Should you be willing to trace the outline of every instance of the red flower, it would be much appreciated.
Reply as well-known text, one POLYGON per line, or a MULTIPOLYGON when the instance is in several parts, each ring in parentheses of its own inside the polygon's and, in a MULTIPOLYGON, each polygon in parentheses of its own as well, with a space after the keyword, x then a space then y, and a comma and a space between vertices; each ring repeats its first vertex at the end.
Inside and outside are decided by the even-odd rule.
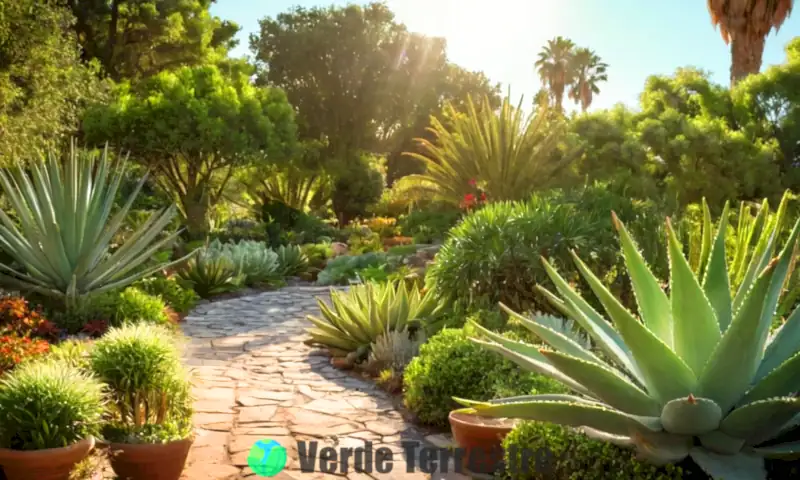
POLYGON ((486 193, 484 192, 482 192, 480 198, 482 202, 486 202, 487 198, 486 193))
POLYGON ((470 179, 468 182, 470 186, 475 187, 476 185, 476 180, 474 179, 470 179))

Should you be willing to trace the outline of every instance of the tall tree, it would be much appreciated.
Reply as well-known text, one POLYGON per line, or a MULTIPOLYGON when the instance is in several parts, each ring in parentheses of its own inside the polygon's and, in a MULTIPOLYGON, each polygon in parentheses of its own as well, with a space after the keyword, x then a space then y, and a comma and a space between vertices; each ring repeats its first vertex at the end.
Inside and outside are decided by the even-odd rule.
POLYGON ((730 45, 731 55, 730 81, 732 86, 748 75, 758 73, 761 66, 766 37, 773 28, 779 29, 791 12, 795 0, 708 0, 708 7, 712 24, 719 27, 723 40, 730 45))
POLYGON ((60 0, 70 8, 77 20, 74 27, 83 48, 84 61, 98 60, 106 74, 115 80, 147 78, 163 70, 188 65, 197 65, 207 61, 223 59, 227 51, 235 45, 234 36, 239 28, 235 23, 224 21, 210 15, 209 9, 214 0, 60 0))
POLYGON ((568 94, 571 99, 581 106, 581 109, 584 113, 592 103, 594 94, 601 92, 597 83, 607 81, 608 77, 606 71, 608 65, 601 61, 600 57, 594 52, 587 48, 577 48, 571 60, 571 67, 573 80, 568 94))
POLYGON ((191 238, 201 237, 208 230, 208 213, 210 206, 219 201, 236 168, 262 162, 281 161, 293 152, 296 129, 293 111, 281 89, 253 86, 246 75, 232 78, 222 75, 215 66, 200 66, 161 73, 139 84, 121 83, 113 104, 96 106, 88 111, 83 122, 83 129, 89 142, 99 144, 108 142, 124 151, 129 151, 132 158, 150 169, 165 192, 172 195, 182 214, 191 238))
POLYGON ((538 55, 538 59, 535 63, 535 66, 543 83, 549 91, 553 103, 558 110, 563 110, 563 98, 565 90, 568 85, 572 83, 572 70, 571 66, 572 58, 574 53, 575 45, 571 40, 560 36, 548 41, 547 44, 538 55))
POLYGON ((71 28, 74 20, 67 9, 45 2, 34 0, 17 0, 0 3, 0 162, 30 158, 35 150, 50 147, 76 131, 79 113, 88 99, 97 99, 103 92, 93 71, 81 63, 79 46, 71 28))
MULTIPOLYGON (((323 143, 322 156, 331 173, 362 172, 367 183, 370 172, 362 167, 364 152, 386 154, 393 158, 389 163, 395 167, 403 146, 412 138, 407 129, 418 132, 424 128, 429 116, 441 107, 444 99, 460 96, 459 90, 486 89, 485 77, 466 74, 450 65, 446 58, 444 40, 411 33, 395 19, 393 13, 383 3, 373 3, 363 6, 349 5, 345 7, 299 8, 260 21, 260 34, 251 36, 250 44, 261 69, 257 82, 282 87, 298 113, 297 120, 301 138, 319 140, 323 143)), ((344 182, 336 181, 338 186, 354 180, 349 178, 344 182)))

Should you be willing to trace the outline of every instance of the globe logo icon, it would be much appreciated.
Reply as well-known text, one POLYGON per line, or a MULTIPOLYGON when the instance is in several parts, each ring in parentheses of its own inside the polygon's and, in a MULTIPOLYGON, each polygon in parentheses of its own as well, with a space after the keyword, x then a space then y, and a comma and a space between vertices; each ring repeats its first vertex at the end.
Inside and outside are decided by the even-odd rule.
POLYGON ((253 471, 259 476, 270 477, 275 476, 283 470, 287 461, 287 453, 286 449, 274 440, 267 439, 257 441, 251 448, 247 458, 248 464, 253 471))

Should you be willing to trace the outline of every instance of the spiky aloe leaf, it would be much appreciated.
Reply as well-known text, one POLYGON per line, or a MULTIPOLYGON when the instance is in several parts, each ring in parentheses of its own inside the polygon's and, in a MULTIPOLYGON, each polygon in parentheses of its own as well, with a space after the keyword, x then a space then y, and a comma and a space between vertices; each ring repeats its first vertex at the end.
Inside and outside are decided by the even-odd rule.
POLYGON ((787 396, 797 391, 797 386, 800 385, 800 351, 762 379, 751 389, 747 393, 738 404, 741 405, 751 403, 755 401, 776 397, 787 396))
POLYGON ((727 266, 725 240, 728 224, 729 203, 726 202, 720 219, 716 236, 709 254, 709 258, 703 281, 703 289, 716 314, 720 330, 724 332, 728 327, 732 319, 732 303, 729 278, 727 266))
POLYGON ((696 447, 691 450, 690 455, 695 462, 707 473, 715 480, 767 480, 767 475, 763 458, 744 454, 734 455, 726 455, 714 453, 703 448, 696 447))
POLYGON ((670 262, 670 286, 673 323, 674 350, 686 363, 698 377, 701 373, 711 354, 719 341, 721 334, 716 314, 682 252, 682 248, 672 227, 671 222, 667 221, 666 229, 670 262))
POLYGON ((598 364, 605 365, 605 363, 590 351, 584 348, 573 340, 563 334, 529 319, 515 312, 502 303, 500 303, 500 307, 507 313, 514 318, 549 345, 555 349, 584 360, 598 364))
POLYGON ((551 365, 536 347, 520 342, 513 341, 482 328, 474 324, 486 336, 494 341, 488 342, 477 339, 470 339, 474 342, 502 355, 504 357, 515 363, 524 369, 547 376, 562 383, 573 390, 585 395, 593 396, 591 392, 578 382, 570 378, 551 365))
POLYGON ((612 407, 631 414, 647 416, 657 416, 660 412, 660 406, 658 402, 619 373, 608 367, 554 351, 541 350, 541 352, 550 363, 560 371, 593 392, 596 397, 612 407))
POLYGON ((740 453, 745 443, 744 439, 731 436, 717 430, 712 431, 698 436, 700 441, 703 446, 713 452, 728 455, 732 455, 740 453))
POLYGON ((682 359, 652 332, 636 319, 608 290, 602 283, 573 252, 573 257, 580 272, 613 320, 622 337, 630 347, 638 367, 642 373, 643 383, 651 394, 663 403, 675 398, 686 397, 697 388, 697 380, 694 374, 682 359))
POLYGON ((756 374, 755 379, 760 380, 788 359, 792 357, 797 351, 797 345, 800 344, 800 306, 797 306, 769 344, 756 374))
POLYGON ((671 311, 669 301, 657 278, 653 275, 624 225, 612 211, 612 219, 615 226, 618 231, 628 273, 630 277, 640 314, 645 325, 668 346, 671 348, 673 344, 673 337, 671 311))
POLYGON ((580 427, 584 426, 616 435, 627 435, 633 428, 641 428, 656 432, 661 431, 660 419, 653 417, 642 417, 632 415, 597 404, 559 402, 546 400, 547 401, 532 401, 474 407, 471 413, 483 416, 513 418, 550 422, 567 426, 580 427))
POLYGON ((777 458, 796 459, 800 453, 800 441, 793 442, 789 442, 770 446, 752 448, 754 452, 769 458, 777 458))
POLYGON ((563 279, 546 259, 542 258, 541 260, 546 272, 555 285, 566 305, 567 311, 571 313, 571 318, 581 325, 600 347, 619 364, 641 381, 641 375, 633 361, 629 350, 617 331, 563 279))
POLYGON ((633 444, 639 454, 639 457, 655 465, 664 465, 670 463, 674 463, 683 460, 689 453, 692 447, 692 437, 663 432, 653 432, 646 429, 638 428, 634 428, 631 433, 630 437, 633 444))
POLYGON ((715 400, 724 411, 732 407, 748 387, 755 373, 755 359, 762 354, 759 349, 757 336, 765 294, 773 276, 775 263, 773 263, 759 276, 743 306, 737 313, 731 325, 726 331, 714 352, 701 377, 700 384, 701 395, 715 400))
POLYGON ((724 418, 720 425, 720 431, 735 437, 747 439, 763 431, 765 424, 769 423, 782 425, 790 420, 800 412, 800 398, 790 397, 783 397, 757 401, 743 406, 734 410, 724 418))
POLYGON ((700 256, 698 261, 697 278, 704 278, 708 260, 711 252, 712 244, 712 238, 713 224, 709 208, 705 198, 702 198, 702 207, 703 213, 701 249, 700 256))

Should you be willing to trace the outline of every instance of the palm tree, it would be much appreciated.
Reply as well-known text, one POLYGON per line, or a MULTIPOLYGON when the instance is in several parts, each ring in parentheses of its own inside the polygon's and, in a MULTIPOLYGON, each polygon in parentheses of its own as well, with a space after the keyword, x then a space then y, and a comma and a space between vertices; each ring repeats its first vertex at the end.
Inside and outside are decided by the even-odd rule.
POLYGON ((606 69, 608 65, 601 61, 600 57, 591 50, 587 48, 577 48, 574 53, 571 66, 573 81, 570 86, 570 90, 568 94, 569 98, 581 105, 582 112, 585 112, 591 104, 593 99, 593 95, 599 93, 598 83, 607 81, 606 69))
POLYGON ((570 64, 575 48, 575 44, 570 40, 559 36, 549 41, 539 54, 535 66, 543 83, 548 89, 551 97, 555 105, 559 110, 563 109, 562 103, 565 89, 572 81, 570 64))
POLYGON ((719 26, 722 37, 726 44, 730 44, 732 61, 731 68, 731 86, 746 76, 760 70, 766 37, 773 28, 779 29, 791 12, 793 5, 793 0, 706 0, 713 26, 719 26))

